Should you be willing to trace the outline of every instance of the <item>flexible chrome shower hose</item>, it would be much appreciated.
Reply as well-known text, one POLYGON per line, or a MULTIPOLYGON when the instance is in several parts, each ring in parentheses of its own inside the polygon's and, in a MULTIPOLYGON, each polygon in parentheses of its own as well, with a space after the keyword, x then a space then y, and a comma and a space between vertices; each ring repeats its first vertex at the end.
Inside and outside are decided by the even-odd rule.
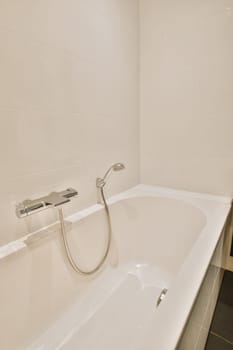
POLYGON ((108 223, 108 239, 107 246, 105 252, 105 253, 100 261, 96 267, 91 270, 84 270, 78 266, 73 257, 70 250, 69 245, 67 238, 63 212, 62 208, 59 208, 59 216, 61 228, 61 233, 66 255, 70 264, 75 271, 83 275, 91 275, 95 273, 99 270, 106 260, 107 256, 108 256, 111 244, 112 236, 112 232, 110 215, 108 206, 105 197, 103 189, 103 187, 100 188, 101 194, 101 196, 103 201, 107 219, 108 223))

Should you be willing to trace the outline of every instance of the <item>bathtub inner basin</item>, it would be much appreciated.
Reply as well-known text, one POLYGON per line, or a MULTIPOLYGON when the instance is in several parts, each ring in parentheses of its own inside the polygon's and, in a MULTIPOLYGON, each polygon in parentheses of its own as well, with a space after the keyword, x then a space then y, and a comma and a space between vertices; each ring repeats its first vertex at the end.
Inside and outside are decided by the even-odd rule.
MULTIPOLYGON (((67 306, 63 310, 59 317, 43 332, 31 343, 27 350, 72 350, 77 349, 84 350, 123 349, 132 350, 143 349, 143 343, 145 335, 148 329, 159 316, 159 312, 165 305, 167 298, 179 271, 198 240, 206 223, 206 217, 200 209, 182 200, 167 198, 143 196, 144 197, 127 198, 110 204, 110 209, 113 231, 113 240, 110 255, 103 269, 95 276, 89 280, 82 276, 74 276, 80 285, 81 294, 77 292, 77 298, 67 306), (158 307, 158 300, 163 290, 169 290, 158 307)), ((88 270, 93 268, 102 255, 107 239, 107 230, 105 212, 101 210, 78 220, 73 217, 73 228, 68 237, 72 245, 72 251, 75 258, 82 264, 82 268, 88 270)), ((66 273, 70 273, 69 265, 66 273)))
POLYGON ((148 324, 156 312, 158 299, 163 289, 168 288, 171 281, 171 277, 156 267, 145 264, 138 264, 132 263, 117 268, 105 271, 103 275, 94 283, 86 295, 79 302, 75 303, 65 312, 63 316, 59 319, 34 343, 26 350, 69 350, 80 349, 84 350, 109 349, 115 350, 122 349, 136 349, 148 324))

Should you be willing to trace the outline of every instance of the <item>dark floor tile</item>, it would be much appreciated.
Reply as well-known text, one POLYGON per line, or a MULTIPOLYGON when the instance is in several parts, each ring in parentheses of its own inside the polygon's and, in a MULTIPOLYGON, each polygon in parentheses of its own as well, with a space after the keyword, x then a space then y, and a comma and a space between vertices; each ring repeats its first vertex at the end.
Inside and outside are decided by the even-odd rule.
POLYGON ((214 316, 211 327, 211 331, 223 337, 233 343, 233 307, 230 306, 221 302, 218 302, 216 307, 214 316))
POLYGON ((233 272, 225 271, 221 289, 219 296, 219 301, 220 301, 225 304, 229 305, 233 307, 233 272))
POLYGON ((209 334, 209 335, 206 346, 205 350, 233 350, 233 345, 216 336, 212 334, 209 334))

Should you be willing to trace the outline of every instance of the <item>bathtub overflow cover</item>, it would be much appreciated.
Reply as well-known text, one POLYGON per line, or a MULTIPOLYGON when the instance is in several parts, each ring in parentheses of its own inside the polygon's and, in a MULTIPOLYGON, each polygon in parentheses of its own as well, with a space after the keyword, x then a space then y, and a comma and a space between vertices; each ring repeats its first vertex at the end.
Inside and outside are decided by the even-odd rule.
POLYGON ((164 288, 161 292, 157 300, 156 308, 157 307, 158 307, 165 297, 168 290, 169 289, 164 288))

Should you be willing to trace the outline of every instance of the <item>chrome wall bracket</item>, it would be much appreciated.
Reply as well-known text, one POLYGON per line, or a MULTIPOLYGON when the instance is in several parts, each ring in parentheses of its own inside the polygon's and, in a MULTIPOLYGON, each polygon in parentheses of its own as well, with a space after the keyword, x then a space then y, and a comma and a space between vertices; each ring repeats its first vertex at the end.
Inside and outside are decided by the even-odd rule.
POLYGON ((52 207, 56 207, 64 204, 70 202, 71 198, 76 196, 79 194, 76 190, 72 188, 68 188, 67 190, 59 192, 53 192, 51 193, 47 196, 32 200, 28 199, 16 205, 16 214, 18 218, 22 218, 33 214, 38 212, 52 207))

